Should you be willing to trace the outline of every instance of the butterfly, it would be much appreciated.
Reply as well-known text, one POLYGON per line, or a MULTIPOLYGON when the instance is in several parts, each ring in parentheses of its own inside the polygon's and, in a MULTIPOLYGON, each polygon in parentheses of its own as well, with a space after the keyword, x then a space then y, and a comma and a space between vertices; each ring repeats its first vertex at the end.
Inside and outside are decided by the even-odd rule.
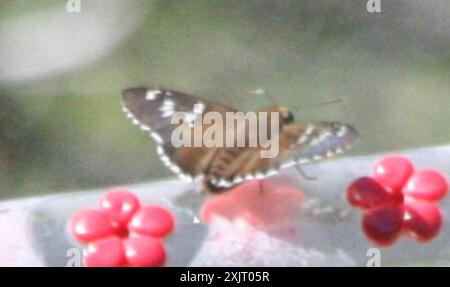
MULTIPOLYGON (((279 152, 277 156, 272 158, 263 158, 260 153, 263 147, 259 145, 255 146, 209 147, 202 146, 178 147, 172 144, 172 134, 177 127, 183 124, 185 129, 195 129, 194 123, 205 126, 203 122, 198 123, 192 119, 212 111, 224 116, 229 112, 237 112, 238 110, 217 102, 173 90, 142 87, 134 87, 126 89, 122 92, 123 110, 133 123, 138 126, 144 131, 148 132, 157 145, 157 153, 164 165, 181 178, 189 181, 200 180, 203 184, 202 191, 214 193, 226 190, 247 180, 264 178, 275 174, 281 169, 331 157, 344 151, 352 146, 358 138, 358 133, 353 126, 336 122, 328 122, 296 123, 289 108, 273 105, 256 112, 269 114, 276 111, 279 115, 279 132, 276 136, 279 144, 279 152), (185 121, 181 121, 178 125, 171 123, 171 117, 176 113, 186 113, 185 121)), ((236 137, 245 136, 245 142, 249 142, 252 133, 248 133, 248 125, 244 125, 247 132, 242 136, 242 131, 234 130, 236 137)))

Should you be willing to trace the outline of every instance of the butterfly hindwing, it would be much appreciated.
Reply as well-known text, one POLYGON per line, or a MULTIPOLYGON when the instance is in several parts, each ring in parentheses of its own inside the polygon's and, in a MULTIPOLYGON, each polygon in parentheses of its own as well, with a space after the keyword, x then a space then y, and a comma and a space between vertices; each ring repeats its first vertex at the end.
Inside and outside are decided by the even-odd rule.
MULTIPOLYGON (((342 152, 352 146, 358 137, 358 133, 352 126, 334 122, 318 122, 316 123, 303 124, 295 123, 289 124, 283 127, 279 135, 279 153, 277 157, 273 158, 261 158, 260 155, 261 148, 246 148, 234 155, 233 161, 229 160, 228 161, 220 160, 218 162, 219 169, 209 179, 209 185, 219 188, 226 188, 249 179, 260 179, 277 173, 279 169, 286 168, 298 164, 303 164, 325 158, 331 157, 342 152)), ((217 153, 227 154, 226 149, 221 149, 217 153)))
POLYGON ((358 134, 355 128, 349 125, 335 122, 315 122, 317 123, 299 124, 294 123, 286 126, 280 134, 280 150, 282 150, 281 156, 281 167, 287 167, 294 164, 302 164, 331 157, 344 151, 352 146, 358 138, 358 134), (292 157, 292 159, 285 160, 286 156, 292 157))

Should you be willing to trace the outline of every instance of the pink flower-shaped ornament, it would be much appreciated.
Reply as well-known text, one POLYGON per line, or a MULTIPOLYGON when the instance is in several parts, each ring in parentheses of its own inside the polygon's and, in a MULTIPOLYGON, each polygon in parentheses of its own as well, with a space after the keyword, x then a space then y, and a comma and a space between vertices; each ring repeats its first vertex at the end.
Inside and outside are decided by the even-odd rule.
POLYGON ((435 238, 439 232, 441 225, 441 213, 435 203, 446 195, 448 188, 447 180, 439 171, 432 169, 425 169, 415 170, 411 162, 403 157, 394 155, 382 158, 374 165, 374 173, 372 177, 363 177, 356 179, 347 189, 347 199, 352 205, 365 210, 362 226, 366 236, 379 246, 387 246, 393 244, 400 234, 405 233, 417 240, 424 242, 435 238))
POLYGON ((73 237, 80 242, 88 245, 83 254, 84 265, 89 267, 96 266, 108 266, 112 267, 125 266, 161 266, 165 263, 166 253, 161 238, 171 233, 174 227, 174 220, 170 212, 163 208, 156 205, 142 206, 136 196, 124 189, 115 189, 105 194, 102 198, 98 209, 90 209, 78 213, 70 220, 69 230, 73 237))

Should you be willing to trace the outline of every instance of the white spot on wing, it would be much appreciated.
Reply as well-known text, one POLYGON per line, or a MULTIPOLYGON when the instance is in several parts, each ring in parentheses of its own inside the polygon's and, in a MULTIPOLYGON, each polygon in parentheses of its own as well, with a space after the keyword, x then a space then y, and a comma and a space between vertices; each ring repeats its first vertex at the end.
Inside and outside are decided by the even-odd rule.
POLYGON ((159 110, 163 112, 166 111, 173 111, 174 109, 175 104, 172 100, 168 99, 165 99, 162 105, 159 109, 159 110))
POLYGON ((163 144, 164 142, 162 138, 158 133, 154 132, 153 133, 152 131, 151 136, 158 144, 163 144))
POLYGON ((164 111, 162 115, 163 118, 171 117, 174 113, 174 110, 166 110, 168 111, 164 111))
POLYGON ((312 134, 315 128, 314 127, 312 124, 308 124, 304 134, 307 135, 307 136, 312 134))
POLYGON ((254 178, 255 177, 251 174, 249 174, 245 176, 245 180, 253 180, 254 178))
POLYGON ((172 100, 168 99, 165 99, 162 105, 159 109, 162 113, 162 117, 164 117, 164 118, 172 116, 175 112, 174 106, 175 108, 175 104, 172 100))
POLYGON ((146 131, 150 131, 151 129, 146 125, 141 124, 140 127, 141 130, 146 131))
POLYGON ((263 179, 265 177, 263 173, 259 172, 257 172, 256 174, 255 172, 254 178, 257 179, 263 179))
POLYGON ((191 113, 185 113, 184 118, 184 123, 188 125, 189 127, 193 127, 194 125, 195 115, 191 113))
POLYGON ((325 140, 327 137, 331 135, 330 132, 326 131, 328 132, 324 132, 321 134, 316 138, 311 141, 310 145, 313 146, 318 144, 325 140))
POLYGON ((224 179, 220 179, 217 185, 222 187, 226 187, 230 184, 224 179))
POLYGON ((297 141, 297 145, 298 144, 300 145, 306 143, 309 138, 310 137, 306 135, 302 135, 297 141))
POLYGON ((157 148, 157 154, 160 156, 165 156, 165 153, 162 146, 158 145, 157 148))
POLYGON ((236 184, 241 182, 245 179, 240 176, 238 176, 233 179, 233 184, 236 184))
POLYGON ((272 176, 278 174, 278 171, 275 169, 269 169, 266 173, 267 176, 272 176))
POLYGON ((140 123, 128 109, 124 106, 123 106, 122 110, 126 115, 128 118, 132 120, 133 124, 134 124, 139 126, 141 130, 147 131, 151 131, 151 128, 148 126, 144 124, 140 123))
POLYGON ((161 156, 160 158, 162 162, 166 165, 170 164, 170 160, 169 157, 164 155, 165 156, 161 156))
POLYGON ((193 110, 194 114, 202 114, 205 109, 205 105, 202 103, 200 102, 194 105, 194 109, 193 110))
POLYGON ((181 174, 178 174, 178 176, 181 180, 189 182, 193 182, 193 181, 192 177, 183 173, 179 173, 181 174))
POLYGON ((300 159, 298 162, 296 162, 292 160, 291 161, 285 162, 281 164, 281 168, 287 168, 293 166, 298 163, 300 163, 300 159))
POLYGON ((161 94, 161 91, 159 90, 148 90, 146 94, 146 100, 147 100, 151 101, 156 99, 158 94, 161 94))
POLYGON ((179 174, 181 173, 181 169, 177 166, 176 165, 172 165, 171 168, 171 169, 174 173, 179 174))
POLYGON ((343 137, 347 134, 348 130, 346 126, 344 125, 342 126, 341 126, 336 135, 339 137, 343 137))

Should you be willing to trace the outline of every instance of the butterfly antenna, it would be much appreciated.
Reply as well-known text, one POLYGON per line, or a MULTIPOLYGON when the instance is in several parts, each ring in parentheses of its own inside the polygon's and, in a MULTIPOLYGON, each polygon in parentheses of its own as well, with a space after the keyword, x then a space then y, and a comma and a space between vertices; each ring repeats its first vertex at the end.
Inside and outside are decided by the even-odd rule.
POLYGON ((340 103, 344 101, 344 99, 340 98, 336 98, 338 99, 335 99, 319 103, 318 105, 319 107, 324 106, 340 103))
POLYGON ((307 180, 315 180, 318 178, 316 177, 310 176, 305 173, 301 168, 300 165, 296 164, 295 167, 297 171, 298 171, 301 176, 307 180))

